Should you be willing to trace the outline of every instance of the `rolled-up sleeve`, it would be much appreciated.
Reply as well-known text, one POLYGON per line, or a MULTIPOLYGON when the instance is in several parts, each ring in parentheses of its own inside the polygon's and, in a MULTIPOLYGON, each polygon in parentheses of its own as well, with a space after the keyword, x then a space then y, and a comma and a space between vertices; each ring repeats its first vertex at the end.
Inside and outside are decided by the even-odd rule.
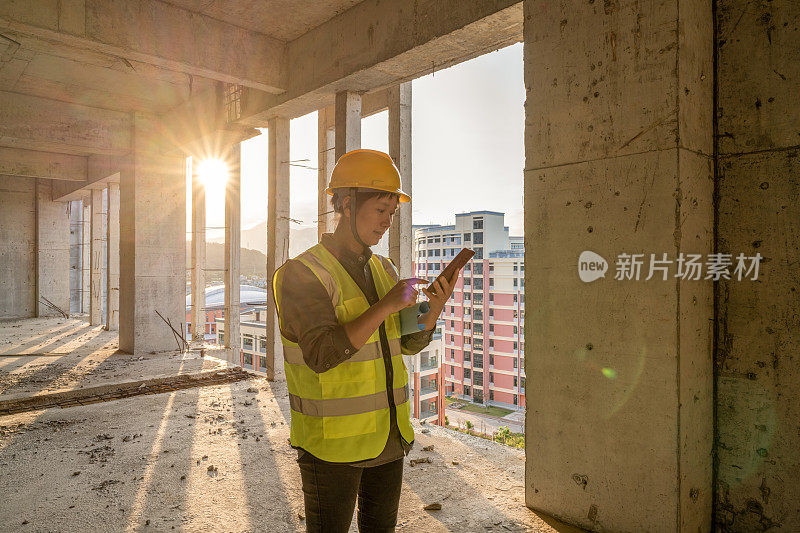
POLYGON ((426 330, 418 332, 404 335, 401 338, 401 343, 402 353, 406 355, 411 355, 419 353, 422 350, 431 342, 433 334, 435 330, 426 330))
POLYGON ((299 261, 291 260, 283 267, 285 269, 278 307, 280 311, 280 325, 282 334, 299 345, 305 362, 314 372, 321 373, 331 369, 350 358, 356 351, 349 339, 343 325, 339 324, 330 297, 322 284, 308 267, 299 261))

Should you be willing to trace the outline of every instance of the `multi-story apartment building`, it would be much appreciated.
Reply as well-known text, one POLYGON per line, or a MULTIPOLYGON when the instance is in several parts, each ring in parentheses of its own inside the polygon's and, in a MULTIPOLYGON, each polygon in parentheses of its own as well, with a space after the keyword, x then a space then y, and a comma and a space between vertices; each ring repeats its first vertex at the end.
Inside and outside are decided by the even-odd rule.
POLYGON ((525 406, 524 339, 524 245, 521 237, 509 237, 503 213, 486 211, 456 214, 454 225, 446 226, 436 225, 415 227, 414 272, 417 277, 433 280, 463 246, 475 250, 475 256, 463 270, 452 296, 445 307, 440 320, 443 340, 439 382, 443 384, 444 394, 483 404, 521 409, 525 406))

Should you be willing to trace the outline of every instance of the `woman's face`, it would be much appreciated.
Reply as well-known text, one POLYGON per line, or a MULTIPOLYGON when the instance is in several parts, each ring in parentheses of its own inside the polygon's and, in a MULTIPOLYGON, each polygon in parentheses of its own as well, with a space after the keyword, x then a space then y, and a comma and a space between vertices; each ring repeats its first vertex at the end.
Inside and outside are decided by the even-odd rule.
POLYGON ((356 217, 357 230, 362 241, 369 246, 374 246, 379 242, 391 225, 393 216, 397 209, 399 201, 397 197, 373 197, 359 205, 358 211, 356 217))

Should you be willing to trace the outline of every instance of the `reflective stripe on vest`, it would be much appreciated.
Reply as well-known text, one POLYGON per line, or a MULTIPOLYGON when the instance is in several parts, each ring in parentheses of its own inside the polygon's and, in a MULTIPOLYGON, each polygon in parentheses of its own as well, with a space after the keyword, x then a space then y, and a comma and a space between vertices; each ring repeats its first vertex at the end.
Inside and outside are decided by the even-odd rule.
MULTIPOLYGON (((371 360, 382 359, 380 341, 366 344, 345 362, 362 362, 371 360)), ((288 346, 284 345, 284 360, 292 364, 305 364, 301 348, 295 344, 294 346, 288 346)), ((399 353, 401 349, 401 343, 400 339, 390 339, 389 342, 391 353, 399 353)))
MULTIPOLYGON (((382 391, 374 394, 356 397, 318 400, 305 399, 290 393, 289 396, 290 406, 292 410, 305 415, 317 417, 328 416, 344 416, 364 413, 378 409, 387 409, 389 406, 387 394, 382 391)), ((404 403, 409 400, 409 388, 407 383, 404 387, 393 389, 394 400, 397 405, 404 403)))
MULTIPOLYGON (((393 396, 400 433, 408 443, 415 439, 410 423, 410 406, 407 369, 403 363, 399 314, 394 312, 383 321, 389 346, 393 378, 390 392, 386 391, 386 367, 381 348, 380 331, 376 330, 361 349, 340 364, 322 373, 316 373, 306 365, 299 345, 281 334, 291 412, 291 445, 305 449, 320 459, 332 462, 351 462, 377 457, 385 446, 389 431, 390 415, 389 393, 393 396)), ((370 307, 365 295, 340 263, 321 243, 303 253, 295 259, 308 267, 328 293, 340 325, 353 321, 370 307)), ((368 263, 378 296, 382 298, 397 282, 397 271, 388 259, 373 254, 368 263)), ((283 271, 281 267, 272 280, 280 320, 280 299, 283 271)))

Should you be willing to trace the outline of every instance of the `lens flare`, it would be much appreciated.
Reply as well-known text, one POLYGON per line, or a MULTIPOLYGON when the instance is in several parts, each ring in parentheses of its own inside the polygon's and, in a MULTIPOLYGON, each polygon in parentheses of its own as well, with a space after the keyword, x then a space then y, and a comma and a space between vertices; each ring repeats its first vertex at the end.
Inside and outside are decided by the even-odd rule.
POLYGON ((198 163, 198 175, 205 186, 210 187, 218 186, 225 183, 227 181, 228 173, 228 169, 227 165, 223 160, 217 159, 206 159, 198 163))

